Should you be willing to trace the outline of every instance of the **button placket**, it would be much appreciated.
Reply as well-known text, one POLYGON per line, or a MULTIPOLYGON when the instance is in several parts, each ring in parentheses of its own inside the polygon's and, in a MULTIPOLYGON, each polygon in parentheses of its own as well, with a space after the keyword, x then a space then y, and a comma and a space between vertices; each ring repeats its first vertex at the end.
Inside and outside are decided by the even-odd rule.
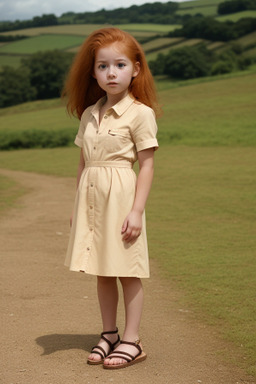
POLYGON ((88 214, 89 228, 90 233, 89 240, 86 250, 90 253, 92 244, 94 231, 94 211, 95 191, 95 181, 96 171, 95 169, 91 169, 90 171, 90 175, 88 196, 89 210, 88 214))

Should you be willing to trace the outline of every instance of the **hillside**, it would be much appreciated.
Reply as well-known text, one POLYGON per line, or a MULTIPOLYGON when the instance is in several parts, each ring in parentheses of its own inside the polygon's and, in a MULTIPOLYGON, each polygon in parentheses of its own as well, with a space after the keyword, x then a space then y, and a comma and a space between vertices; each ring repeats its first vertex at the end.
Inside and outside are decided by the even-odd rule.
POLYGON ((43 15, 27 22, 16 22, 9 26, 12 30, 0 33, 0 108, 31 100, 57 97, 63 84, 63 80, 74 55, 78 50, 84 40, 92 31, 109 25, 113 25, 131 33, 142 45, 153 75, 166 75, 174 79, 185 79, 222 74, 244 70, 256 62, 256 19, 254 15, 256 11, 251 9, 229 15, 216 16, 218 12, 219 0, 198 0, 179 4, 170 2, 146 4, 139 6, 133 6, 126 9, 120 8, 110 11, 80 14, 80 25, 72 12, 65 16, 73 19, 74 24, 70 24, 71 19, 65 19, 66 25, 61 17, 57 19, 51 15, 43 15), (40 76, 34 81, 31 68, 36 68, 30 62, 36 59, 38 63, 40 76), (44 66, 43 61, 46 55, 54 56, 51 66, 44 66), (133 23, 123 23, 130 20, 134 11, 142 17, 134 18, 133 23), (43 82, 45 89, 53 89, 47 93, 40 90, 43 78, 48 80, 43 82), (102 23, 95 24, 95 17, 104 14, 104 19, 100 19, 102 23), (56 76, 48 68, 56 68, 56 59, 59 63, 56 76), (237 18, 235 22, 226 21, 232 16, 237 18), (127 16, 126 20, 121 17, 125 9, 127 16), (153 13, 155 24, 144 21, 150 21, 153 13), (112 24, 103 23, 104 20, 113 20, 112 24), (16 29, 22 25, 27 25, 25 29, 16 29), (91 23, 83 22, 90 16, 91 23), (33 24, 46 24, 31 28, 33 24), (167 64, 170 56, 175 57, 170 59, 172 64, 167 64), (164 20, 166 13, 170 18, 164 20), (243 18, 244 14, 251 17, 243 18), (156 23, 157 19, 164 22, 156 23), (186 55, 182 59, 179 55, 186 55), (42 70, 48 72, 43 75, 42 70), (113 23, 117 19, 119 23, 113 23))
POLYGON ((186 34, 174 36, 169 34, 183 26, 191 20, 202 17, 212 17, 224 23, 228 20, 238 21, 246 17, 256 18, 256 11, 249 10, 228 15, 218 15, 218 6, 224 0, 193 0, 180 3, 154 3, 115 9, 110 11, 86 12, 82 14, 71 12, 62 15, 58 18, 53 15, 45 15, 26 21, 11 23, 0 23, 0 47, 0 68, 6 65, 18 68, 22 58, 40 51, 59 49, 66 52, 76 53, 84 39, 94 30, 105 26, 109 23, 129 32, 142 44, 148 60, 155 60, 159 53, 166 54, 169 50, 189 46, 205 45, 209 50, 219 52, 228 48, 236 42, 240 44, 247 57, 255 57, 256 37, 251 31, 243 36, 241 41, 241 36, 228 42, 203 36, 187 36, 186 34), (7 41, 16 38, 18 34, 23 40, 7 41), (125 14, 126 18, 121 16, 125 14))

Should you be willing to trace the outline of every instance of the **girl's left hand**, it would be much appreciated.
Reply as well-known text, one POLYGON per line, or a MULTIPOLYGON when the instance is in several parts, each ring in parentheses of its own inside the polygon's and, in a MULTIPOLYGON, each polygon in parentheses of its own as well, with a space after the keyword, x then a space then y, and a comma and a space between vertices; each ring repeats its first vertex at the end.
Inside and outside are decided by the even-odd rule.
POLYGON ((123 241, 128 242, 126 243, 131 243, 133 242, 140 236, 142 227, 142 215, 140 212, 136 211, 131 211, 126 218, 124 222, 122 227, 123 241))

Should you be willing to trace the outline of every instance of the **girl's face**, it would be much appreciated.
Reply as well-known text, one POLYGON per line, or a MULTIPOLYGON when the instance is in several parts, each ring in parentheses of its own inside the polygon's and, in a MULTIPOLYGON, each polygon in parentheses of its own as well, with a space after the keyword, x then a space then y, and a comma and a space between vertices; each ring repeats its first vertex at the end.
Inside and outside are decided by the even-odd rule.
POLYGON ((132 78, 137 76, 139 72, 140 68, 139 62, 133 64, 131 60, 119 49, 118 43, 115 43, 108 46, 99 49, 96 54, 94 68, 94 73, 93 75, 96 79, 100 88, 106 92, 108 97, 114 96, 118 96, 122 99, 128 93, 128 89, 131 82, 132 78))

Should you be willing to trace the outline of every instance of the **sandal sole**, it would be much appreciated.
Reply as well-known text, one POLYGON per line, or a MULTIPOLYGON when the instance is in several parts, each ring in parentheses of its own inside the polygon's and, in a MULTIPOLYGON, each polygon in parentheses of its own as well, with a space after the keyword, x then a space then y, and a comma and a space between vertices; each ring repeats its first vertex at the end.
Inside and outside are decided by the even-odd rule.
POLYGON ((87 364, 92 365, 100 365, 104 363, 104 360, 95 361, 93 360, 87 360, 87 364))
POLYGON ((103 364, 103 368, 106 369, 112 370, 116 369, 120 369, 125 368, 130 366, 141 362, 145 360, 146 360, 147 356, 146 354, 142 352, 142 354, 133 360, 132 360, 129 362, 121 364, 113 365, 109 365, 103 364))

